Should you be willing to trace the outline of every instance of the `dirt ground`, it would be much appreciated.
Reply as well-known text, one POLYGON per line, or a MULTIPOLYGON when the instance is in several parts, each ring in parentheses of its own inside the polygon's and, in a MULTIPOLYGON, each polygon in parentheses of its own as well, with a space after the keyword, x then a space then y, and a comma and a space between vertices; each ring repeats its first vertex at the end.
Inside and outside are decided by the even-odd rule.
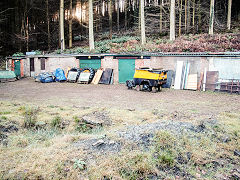
POLYGON ((203 92, 195 91, 179 90, 163 89, 163 91, 158 93, 138 92, 135 90, 128 90, 126 86, 122 84, 120 85, 96 85, 88 84, 90 85, 71 83, 51 83, 47 84, 34 82, 34 79, 23 79, 18 81, 0 84, 0 101, 10 101, 23 102, 36 104, 41 104, 45 103, 55 105, 85 107, 113 107, 118 108, 143 110, 146 109, 160 109, 164 111, 174 112, 175 111, 191 111, 195 113, 208 114, 214 115, 224 111, 238 111, 240 103, 240 95, 232 95, 225 93, 203 92))
POLYGON ((240 113, 239 109, 240 101, 240 95, 215 92, 206 92, 166 89, 159 93, 141 92, 134 90, 128 90, 125 85, 101 85, 66 83, 52 83, 46 84, 35 82, 30 77, 18 81, 0 84, 0 179, 129 179, 240 179, 240 113))

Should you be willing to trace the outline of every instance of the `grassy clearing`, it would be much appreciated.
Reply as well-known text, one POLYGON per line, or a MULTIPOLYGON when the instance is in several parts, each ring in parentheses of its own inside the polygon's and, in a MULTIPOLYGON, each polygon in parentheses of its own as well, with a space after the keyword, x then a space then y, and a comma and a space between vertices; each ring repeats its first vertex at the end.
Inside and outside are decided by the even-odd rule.
POLYGON ((213 125, 209 124, 203 124, 196 120, 195 116, 200 113, 197 109, 192 108, 184 113, 170 113, 166 110, 157 108, 141 111, 133 109, 99 108, 76 108, 68 106, 44 105, 24 104, 8 102, 0 102, 1 107, 0 114, 0 179, 146 179, 157 178, 164 179, 185 178, 212 179, 220 176, 229 178, 233 171, 239 164, 240 158, 234 154, 234 150, 240 150, 240 112, 223 112, 219 114, 218 119, 219 123, 213 125), (152 138, 152 142, 147 149, 126 141, 121 141, 122 145, 120 152, 105 154, 98 150, 84 149, 73 144, 83 140, 100 139, 103 137, 107 137, 117 142, 121 139, 116 135, 116 131, 123 129, 130 125, 138 125, 152 123, 158 121, 162 121, 169 119, 176 121, 192 121, 200 126, 204 126, 205 131, 197 132, 183 132, 180 136, 165 130, 156 132, 152 138), (82 119, 84 116, 98 112, 105 114, 111 121, 111 125, 90 128, 82 119), (6 128, 9 132, 3 132, 6 128))

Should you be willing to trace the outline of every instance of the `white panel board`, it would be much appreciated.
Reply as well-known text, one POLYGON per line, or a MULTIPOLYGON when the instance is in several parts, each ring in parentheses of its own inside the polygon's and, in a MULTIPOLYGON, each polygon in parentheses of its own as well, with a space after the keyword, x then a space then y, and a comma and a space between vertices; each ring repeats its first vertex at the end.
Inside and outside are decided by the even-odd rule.
POLYGON ((181 87, 182 74, 183 66, 183 61, 177 61, 176 73, 175 78, 174 89, 180 89, 181 87))
POLYGON ((78 82, 88 82, 89 80, 90 73, 86 72, 84 72, 80 73, 80 74, 78 82))

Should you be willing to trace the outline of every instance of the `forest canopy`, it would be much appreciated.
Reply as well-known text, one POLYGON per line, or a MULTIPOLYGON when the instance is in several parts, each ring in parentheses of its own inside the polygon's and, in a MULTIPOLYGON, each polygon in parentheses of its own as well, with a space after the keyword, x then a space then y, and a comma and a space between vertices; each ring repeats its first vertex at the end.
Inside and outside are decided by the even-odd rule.
POLYGON ((0 2, 0 52, 1 56, 11 55, 16 52, 37 51, 53 51, 58 52, 63 44, 69 53, 75 52, 79 53, 89 51, 89 35, 94 36, 94 43, 96 47, 92 49, 96 52, 115 52, 120 53, 126 51, 174 51, 178 52, 187 51, 240 51, 239 42, 240 2, 237 0, 213 0, 209 1, 197 0, 91 0, 87 1, 83 0, 4 0, 0 2), (147 41, 143 43, 143 29, 146 37, 147 41), (173 42, 169 41, 169 35, 171 40, 177 39, 173 42), (217 34, 214 36, 209 36, 208 34, 217 34), (60 19, 63 20, 61 29, 61 23, 60 19), (92 5, 92 11, 89 11, 92 5), (61 17, 61 8, 63 12, 61 17), (90 20, 92 17, 92 26, 90 20))

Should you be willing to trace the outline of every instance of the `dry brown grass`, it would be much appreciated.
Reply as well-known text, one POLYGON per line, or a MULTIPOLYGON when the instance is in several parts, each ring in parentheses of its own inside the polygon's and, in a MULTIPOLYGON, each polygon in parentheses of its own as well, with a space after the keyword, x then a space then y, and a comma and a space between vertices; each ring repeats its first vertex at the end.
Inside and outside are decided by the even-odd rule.
MULTIPOLYGON (((89 152, 72 144, 81 140, 96 139, 104 135, 118 142, 119 138, 114 131, 125 129, 128 125, 137 125, 170 119, 177 121, 193 122, 193 124, 199 124, 198 119, 203 119, 209 117, 209 114, 205 114, 198 110, 194 106, 185 111, 176 111, 161 109, 160 106, 144 110, 134 109, 122 109, 114 107, 110 108, 99 107, 81 108, 69 106, 59 106, 48 104, 37 105, 33 103, 23 103, 2 101, 0 104, 1 108, 0 113, 0 125, 14 124, 19 130, 16 132, 7 133, 8 137, 8 145, 0 144, 0 179, 101 179, 105 178, 120 179, 143 179, 152 176, 160 176, 166 178, 176 178, 169 170, 172 166, 177 167, 196 177, 205 178, 203 179, 213 178, 216 173, 225 174, 230 174, 232 167, 227 165, 218 169, 213 173, 207 171, 212 168, 212 162, 221 160, 227 164, 230 158, 234 163, 239 162, 239 157, 233 155, 234 150, 240 150, 240 113, 235 111, 223 112, 219 114, 218 119, 220 124, 214 127, 213 134, 191 134, 197 138, 189 138, 189 136, 176 137, 170 133, 160 132, 155 138, 159 139, 146 151, 136 146, 127 143, 122 146, 122 150, 118 153, 106 154, 95 154, 94 159, 89 158, 89 152), (103 131, 96 131, 93 133, 83 133, 76 131, 76 125, 75 118, 80 118, 96 111, 101 112, 106 112, 112 122, 111 126, 105 126, 103 131), (36 122, 41 122, 43 127, 39 128, 24 128, 24 111, 29 107, 38 108, 37 116, 36 122), (66 125, 62 128, 51 127, 51 123, 55 117, 59 117, 66 125), (74 163, 79 159, 84 161, 88 164, 86 169, 75 168, 74 163), (191 155, 191 160, 186 164, 180 164, 177 159, 181 155, 185 160, 189 151, 191 155), (163 172, 159 170, 159 167, 167 167, 169 171, 163 172), (226 136, 231 140, 226 143, 221 141, 226 136), (172 161, 165 166, 161 163, 172 161), (162 148, 163 145, 169 145, 167 149, 162 148), (159 152, 159 156, 155 155, 159 152), (156 152, 156 147, 159 147, 156 152)), ((199 106, 205 106, 206 102, 194 102, 199 106)), ((179 102, 173 102, 180 106, 184 106, 179 102)), ((212 105, 217 107, 217 103, 212 105)))

